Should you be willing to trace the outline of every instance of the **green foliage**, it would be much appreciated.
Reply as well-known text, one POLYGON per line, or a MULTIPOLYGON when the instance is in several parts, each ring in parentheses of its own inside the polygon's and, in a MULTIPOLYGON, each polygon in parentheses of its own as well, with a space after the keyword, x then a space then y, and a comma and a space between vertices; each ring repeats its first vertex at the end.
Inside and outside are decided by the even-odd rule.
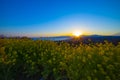
POLYGON ((105 40, 105 44, 100 43, 92 44, 81 44, 74 46, 64 42, 62 42, 59 44, 55 43, 57 42, 47 41, 43 41, 39 40, 35 41, 27 39, 0 39, 0 80, 39 80, 42 78, 45 80, 119 80, 120 78, 120 44, 119 44, 116 46, 111 43, 109 43, 106 41, 105 40))

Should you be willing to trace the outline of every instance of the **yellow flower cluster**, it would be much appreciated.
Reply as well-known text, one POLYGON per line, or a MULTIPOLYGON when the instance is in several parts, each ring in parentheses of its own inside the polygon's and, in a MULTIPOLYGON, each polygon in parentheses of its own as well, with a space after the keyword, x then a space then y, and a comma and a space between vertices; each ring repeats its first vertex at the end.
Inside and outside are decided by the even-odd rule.
POLYGON ((40 78, 46 80, 93 80, 119 80, 120 78, 120 44, 116 45, 113 45, 113 44, 106 41, 105 42, 104 44, 100 43, 92 44, 78 44, 75 46, 73 42, 72 45, 66 42, 61 42, 45 41, 37 40, 35 41, 27 39, 0 39, 0 80, 18 80, 15 78, 19 78, 21 77, 25 78, 22 80, 29 80, 27 79, 34 80, 39 80, 40 78))

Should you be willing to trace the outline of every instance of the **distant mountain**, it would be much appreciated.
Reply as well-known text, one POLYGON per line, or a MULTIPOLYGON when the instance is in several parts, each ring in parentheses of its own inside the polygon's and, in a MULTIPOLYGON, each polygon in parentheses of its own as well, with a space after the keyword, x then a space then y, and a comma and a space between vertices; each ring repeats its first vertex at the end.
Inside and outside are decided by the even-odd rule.
POLYGON ((78 43, 81 42, 87 44, 91 43, 89 41, 89 40, 93 43, 104 43, 105 39, 106 40, 109 42, 111 42, 116 45, 116 43, 117 45, 119 41, 120 43, 120 36, 112 36, 114 35, 110 36, 112 35, 107 36, 99 35, 89 35, 87 36, 83 35, 85 36, 80 37, 80 39, 74 39, 74 38, 68 41, 71 42, 69 41, 73 42, 71 41, 77 41, 74 43, 78 43))
POLYGON ((96 35, 91 35, 88 37, 102 37, 102 35, 98 35, 94 34, 96 35))
POLYGON ((5 38, 7 36, 0 34, 0 38, 5 38))
POLYGON ((115 34, 113 35, 115 36, 120 36, 120 32, 115 34))
POLYGON ((102 37, 102 35, 98 35, 94 34, 95 35, 82 35, 81 37, 89 38, 94 37, 92 38, 97 37, 102 37))

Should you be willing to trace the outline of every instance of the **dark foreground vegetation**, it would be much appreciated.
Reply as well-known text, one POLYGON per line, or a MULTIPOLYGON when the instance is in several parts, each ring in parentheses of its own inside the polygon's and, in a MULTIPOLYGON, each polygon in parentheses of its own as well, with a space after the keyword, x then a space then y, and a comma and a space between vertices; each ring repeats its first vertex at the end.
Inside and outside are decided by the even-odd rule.
POLYGON ((0 39, 0 80, 119 80, 120 78, 120 43, 116 44, 118 45, 113 45, 113 44, 106 41, 103 43, 93 43, 95 44, 89 43, 91 44, 75 43, 78 45, 70 44, 68 43, 70 42, 62 42, 44 41, 37 40, 35 41, 28 39, 0 39))

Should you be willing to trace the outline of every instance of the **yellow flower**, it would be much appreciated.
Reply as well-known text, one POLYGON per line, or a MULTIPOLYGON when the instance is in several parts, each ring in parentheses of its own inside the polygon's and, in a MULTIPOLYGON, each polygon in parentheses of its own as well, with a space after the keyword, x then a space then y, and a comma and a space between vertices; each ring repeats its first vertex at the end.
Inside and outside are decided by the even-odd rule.
POLYGON ((91 77, 92 76, 87 76, 87 80, 92 80, 91 77))
POLYGON ((86 62, 86 58, 84 57, 83 56, 82 62, 86 63, 84 62, 86 62))
POLYGON ((104 77, 107 79, 105 80, 111 80, 109 76, 104 77))
POLYGON ((53 68, 53 72, 56 72, 56 68, 53 68))
POLYGON ((51 64, 53 62, 51 60, 47 60, 49 61, 47 62, 51 64))

